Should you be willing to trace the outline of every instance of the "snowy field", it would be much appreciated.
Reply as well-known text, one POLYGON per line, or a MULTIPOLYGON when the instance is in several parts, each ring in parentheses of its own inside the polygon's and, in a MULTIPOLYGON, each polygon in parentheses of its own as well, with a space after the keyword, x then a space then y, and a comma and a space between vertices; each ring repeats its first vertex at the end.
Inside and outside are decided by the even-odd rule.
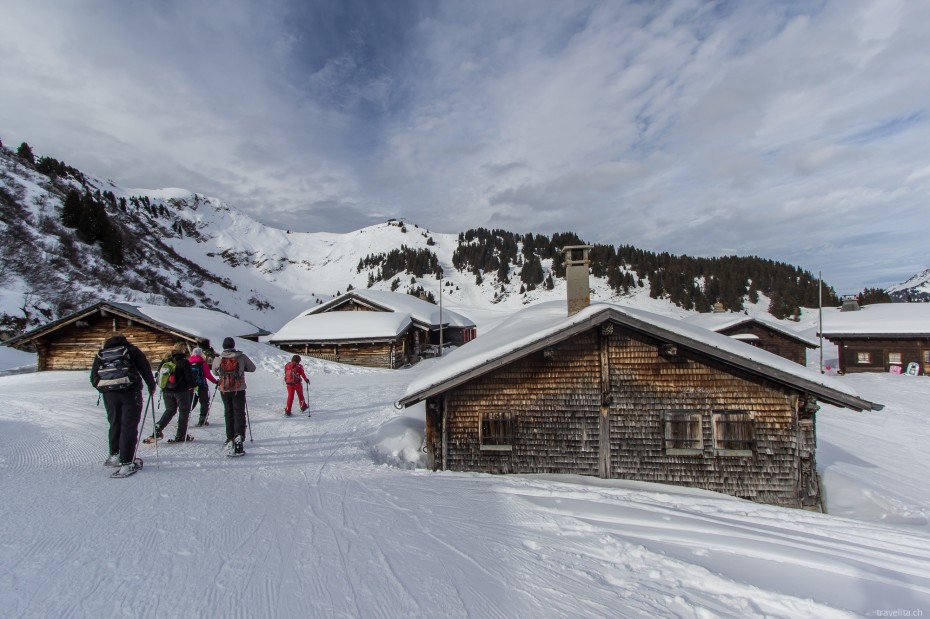
MULTIPOLYGON (((112 480, 102 464, 106 454, 106 417, 85 372, 7 373, 0 380, 0 617, 833 617, 930 616, 930 493, 926 448, 930 441, 930 378, 878 375, 840 377, 868 399, 887 404, 883 412, 862 414, 825 407, 818 416, 819 460, 827 487, 830 515, 765 506, 712 493, 665 486, 570 476, 502 476, 426 471, 421 451, 422 408, 398 411, 392 405, 430 361, 408 370, 376 371, 310 361, 312 417, 283 418, 282 354, 265 345, 242 342, 260 369, 249 381, 249 412, 253 431, 243 459, 224 458, 222 410, 213 410, 210 427, 192 429, 194 444, 139 446, 145 469, 129 479, 112 480)), ((21 365, 21 357, 6 352, 0 370, 21 365)))

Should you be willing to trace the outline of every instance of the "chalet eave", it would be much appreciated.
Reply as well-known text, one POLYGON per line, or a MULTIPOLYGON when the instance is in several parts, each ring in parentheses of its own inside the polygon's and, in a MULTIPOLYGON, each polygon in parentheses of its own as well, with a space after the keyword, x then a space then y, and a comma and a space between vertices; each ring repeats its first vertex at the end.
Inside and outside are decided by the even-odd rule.
POLYGON ((141 324, 167 332, 176 337, 201 342, 207 342, 207 339, 173 328, 167 325, 132 312, 127 312, 106 302, 98 302, 83 311, 64 317, 8 340, 4 344, 14 348, 28 344, 62 327, 73 324, 98 312, 103 316, 114 315, 141 324))
POLYGON ((860 398, 839 392, 782 371, 721 350, 679 334, 661 329, 612 309, 608 309, 552 335, 489 361, 479 366, 401 399, 398 404, 409 406, 429 397, 449 390, 518 359, 558 343, 608 321, 612 321, 655 338, 693 350, 732 367, 765 377, 779 384, 812 394, 824 402, 859 411, 866 410, 881 410, 883 406, 860 398))
POLYGON ((924 333, 856 333, 832 332, 828 333, 824 332, 821 336, 829 340, 838 339, 858 340, 871 339, 892 340, 899 339, 903 340, 926 339, 930 339, 930 332, 924 333))
POLYGON ((270 343, 276 346, 292 346, 315 345, 327 346, 353 344, 366 344, 387 343, 394 342, 401 338, 404 334, 399 334, 395 336, 372 337, 364 338, 342 339, 325 339, 325 340, 311 339, 270 340, 270 343))

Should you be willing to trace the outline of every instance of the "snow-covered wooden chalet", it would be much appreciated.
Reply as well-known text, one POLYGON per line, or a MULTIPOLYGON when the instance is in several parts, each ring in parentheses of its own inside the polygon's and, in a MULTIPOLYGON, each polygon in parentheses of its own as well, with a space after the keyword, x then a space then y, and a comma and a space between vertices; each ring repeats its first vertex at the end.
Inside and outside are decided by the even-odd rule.
POLYGON ((37 353, 37 370, 84 370, 90 368, 95 355, 105 340, 117 333, 125 335, 130 342, 139 347, 153 365, 166 356, 177 341, 187 342, 191 348, 200 347, 209 352, 215 343, 218 352, 223 337, 228 336, 257 340, 264 332, 252 325, 222 312, 203 308, 142 305, 102 301, 6 341, 5 345, 21 350, 37 353))
POLYGON ((930 303, 890 303, 859 306, 855 303, 846 303, 842 311, 833 308, 824 312, 822 336, 837 346, 839 358, 839 371, 843 373, 862 372, 883 372, 906 373, 909 365, 916 364, 917 373, 925 375, 930 373, 930 303))
MULTIPOLYGON (((566 473, 692 486, 776 505, 819 508, 822 497, 815 456, 818 401, 856 410, 881 409, 839 382, 776 355, 712 331, 652 313, 609 303, 590 304, 570 298, 568 313, 563 302, 539 304, 523 310, 486 335, 454 351, 410 384, 400 405, 425 404, 427 458, 432 469, 497 473, 566 473)), ((588 280, 587 254, 566 257, 567 278, 588 280)), ((586 296, 589 290, 583 283, 574 287, 586 296)))
POLYGON ((751 345, 773 353, 802 365, 807 365, 807 350, 818 348, 819 343, 804 336, 772 320, 761 317, 752 317, 744 314, 729 312, 711 312, 687 316, 684 321, 743 341, 751 345))
POLYGON ((477 334, 475 323, 461 314, 405 293, 367 290, 354 291, 346 293, 329 302, 306 311, 286 324, 270 338, 269 342, 287 351, 318 358, 345 363, 373 367, 396 368, 434 354, 441 343, 459 346, 473 339, 477 334))

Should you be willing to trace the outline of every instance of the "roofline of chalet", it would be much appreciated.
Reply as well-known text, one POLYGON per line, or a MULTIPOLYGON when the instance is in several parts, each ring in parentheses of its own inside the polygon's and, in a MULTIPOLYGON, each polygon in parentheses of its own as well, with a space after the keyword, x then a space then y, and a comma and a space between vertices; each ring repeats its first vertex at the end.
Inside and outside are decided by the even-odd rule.
POLYGON ((710 329, 716 332, 718 332, 748 324, 755 324, 773 331, 807 347, 813 349, 819 347, 815 344, 802 336, 792 332, 788 329, 784 329, 779 326, 755 318, 748 315, 745 320, 741 320, 733 324, 718 328, 710 329))
POLYGON ((783 371, 719 349, 683 335, 662 329, 611 308, 608 308, 563 330, 503 355, 399 400, 399 405, 408 406, 456 387, 472 379, 491 372, 514 361, 563 341, 609 321, 613 321, 633 330, 695 351, 729 366, 761 376, 779 384, 807 393, 813 394, 824 402, 856 410, 881 410, 884 406, 857 397, 842 393, 783 371))
MULTIPOLYGON (((427 330, 455 328, 472 328, 476 326, 471 320, 464 316, 457 314, 472 323, 467 326, 459 326, 451 327, 449 322, 433 323, 417 319, 412 312, 404 311, 399 311, 394 308, 372 300, 364 296, 364 293, 353 290, 345 293, 335 299, 316 307, 312 308, 306 315, 318 315, 349 300, 354 300, 360 304, 381 311, 395 313, 405 313, 409 315, 413 323, 418 326, 427 330)), ((393 293, 396 294, 407 294, 405 293, 393 293)))
POLYGON ((824 332, 821 336, 830 340, 837 339, 916 339, 921 338, 926 339, 930 339, 930 332, 908 333, 875 333, 829 332, 824 332))
POLYGON ((193 341, 197 343, 208 342, 209 338, 198 336, 181 330, 151 318, 137 311, 132 310, 129 304, 101 301, 15 337, 9 339, 2 344, 15 348, 34 341, 65 326, 72 324, 99 311, 103 316, 107 313, 119 316, 153 328, 165 331, 179 338, 193 341))

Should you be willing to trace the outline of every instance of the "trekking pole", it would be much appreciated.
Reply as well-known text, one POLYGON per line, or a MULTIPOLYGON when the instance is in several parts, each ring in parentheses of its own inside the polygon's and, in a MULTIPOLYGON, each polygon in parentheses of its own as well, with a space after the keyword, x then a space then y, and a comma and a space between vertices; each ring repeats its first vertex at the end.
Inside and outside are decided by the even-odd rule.
POLYGON ((144 429, 149 406, 149 402, 147 401, 142 417, 141 421, 141 425, 138 430, 138 440, 136 441, 134 451, 132 457, 132 462, 135 463, 139 444, 144 433, 144 429))
POLYGON ((311 417, 310 409, 309 404, 309 397, 310 385, 309 380, 305 378, 306 388, 307 386, 305 402, 307 404, 308 416, 309 417, 311 417))
POLYGON ((218 386, 218 380, 215 384, 214 390, 212 396, 207 404, 207 414, 205 418, 205 421, 209 419, 209 415, 212 407, 212 403, 214 400, 217 392, 218 386))
MULTIPOLYGON (((155 408, 153 404, 152 408, 152 412, 153 426, 156 429, 153 435, 156 436, 154 443, 155 445, 156 463, 156 467, 159 468, 158 443, 157 432, 157 423, 155 417, 155 408)), ((149 403, 152 403, 153 399, 153 395, 150 391, 149 398, 149 403)))
POLYGON ((248 404, 246 399, 245 401, 245 409, 248 431, 249 429, 250 442, 254 442, 253 436, 252 435, 252 431, 250 422, 248 404))

